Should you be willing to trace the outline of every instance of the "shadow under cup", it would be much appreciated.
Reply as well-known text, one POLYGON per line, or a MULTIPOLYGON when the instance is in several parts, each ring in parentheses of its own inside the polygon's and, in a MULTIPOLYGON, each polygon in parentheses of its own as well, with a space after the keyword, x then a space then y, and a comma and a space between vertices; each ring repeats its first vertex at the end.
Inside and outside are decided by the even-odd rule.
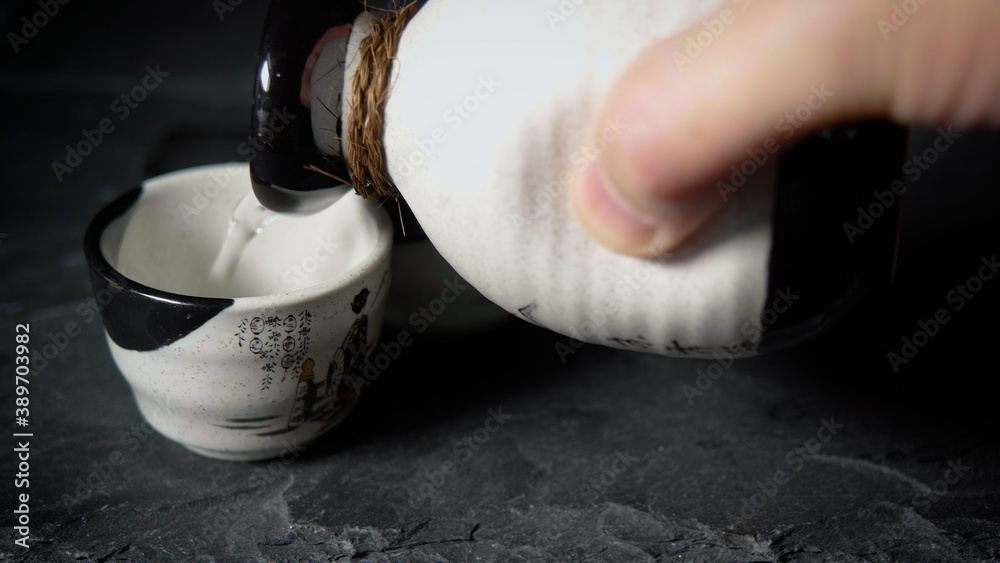
POLYGON ((226 288, 208 286, 205 279, 223 244, 234 210, 251 190, 247 164, 230 163, 188 169, 154 178, 114 200, 92 219, 83 242, 94 295, 101 312, 113 358, 131 387, 143 416, 162 434, 205 456, 230 460, 264 460, 301 446, 339 423, 353 408, 366 381, 362 377, 366 356, 379 339, 388 291, 392 229, 389 217, 373 203, 347 193, 336 204, 312 216, 280 217, 248 242, 226 288))

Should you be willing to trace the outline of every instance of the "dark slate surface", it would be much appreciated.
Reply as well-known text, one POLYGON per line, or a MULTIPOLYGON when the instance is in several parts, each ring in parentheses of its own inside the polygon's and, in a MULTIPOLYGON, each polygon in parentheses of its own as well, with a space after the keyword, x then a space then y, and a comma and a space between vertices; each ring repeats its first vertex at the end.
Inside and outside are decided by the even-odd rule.
MULTIPOLYGON (((244 138, 262 5, 243 2, 220 22, 209 0, 199 2, 68 4, 15 57, 5 43, 0 74, 5 114, 0 160, 5 179, 0 208, 0 327, 11 339, 0 348, 4 417, 13 417, 13 325, 30 321, 37 342, 74 320, 83 329, 31 382, 31 549, 13 545, 14 454, 2 455, 0 559, 16 561, 326 561, 351 558, 367 561, 968 561, 1000 558, 1000 504, 996 401, 998 281, 990 282, 896 375, 884 356, 940 307, 953 287, 976 273, 980 257, 996 254, 1000 136, 967 133, 915 184, 906 203, 897 281, 891 289, 821 339, 776 355, 737 362, 690 404, 683 392, 711 362, 663 358, 587 346, 561 363, 553 334, 513 319, 476 332, 448 330, 447 317, 464 315, 473 304, 469 293, 392 363, 345 424, 286 463, 222 463, 198 457, 144 427, 127 386, 111 360, 99 321, 88 322, 76 309, 90 294, 79 243, 87 220, 100 206, 153 172, 239 157, 234 148, 244 138), (60 184, 50 165, 104 117, 115 118, 116 130, 60 184), (157 64, 172 74, 127 120, 118 121, 109 104, 157 64), (492 410, 510 418, 475 451, 455 444, 483 427, 492 410), (827 442, 811 442, 825 421, 844 426, 827 442), (762 489, 771 494, 752 515, 743 503, 762 489), (94 476, 116 451, 122 460, 108 475, 94 476), (788 482, 773 484, 780 469, 788 482)), ((0 7, 5 33, 38 7, 24 0, 0 7)), ((432 286, 392 302, 396 319, 440 290, 432 286)), ((915 131, 911 150, 929 147, 934 131, 915 131)))

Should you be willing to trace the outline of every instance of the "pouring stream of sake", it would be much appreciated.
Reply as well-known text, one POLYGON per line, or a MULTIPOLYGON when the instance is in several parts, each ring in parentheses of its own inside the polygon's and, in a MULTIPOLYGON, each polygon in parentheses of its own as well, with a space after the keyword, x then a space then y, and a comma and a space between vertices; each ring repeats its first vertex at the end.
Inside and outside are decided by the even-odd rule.
MULTIPOLYGON (((271 226, 277 224, 277 230, 286 236, 293 225, 295 229, 305 229, 300 239, 305 237, 311 224, 314 229, 317 222, 306 217, 316 214, 316 210, 298 213, 280 213, 267 209, 260 204, 252 190, 240 200, 232 212, 222 243, 209 270, 199 294, 217 297, 226 297, 261 294, 294 289, 280 285, 272 287, 267 285, 268 276, 249 276, 237 277, 236 271, 253 241, 271 226)), ((336 233, 338 253, 336 260, 327 261, 322 269, 322 275, 329 278, 335 277, 358 262, 361 254, 371 250, 357 238, 363 230, 352 221, 361 216, 339 214, 336 223, 341 226, 339 230, 327 230, 328 233, 336 233)), ((341 187, 324 210, 329 215, 349 191, 346 187, 341 187)))
POLYGON ((227 295, 232 284, 236 268, 246 249, 255 236, 260 234, 279 217, 278 213, 268 210, 261 205, 252 191, 239 202, 230 219, 226 234, 218 254, 208 274, 206 285, 209 290, 220 295, 227 295))

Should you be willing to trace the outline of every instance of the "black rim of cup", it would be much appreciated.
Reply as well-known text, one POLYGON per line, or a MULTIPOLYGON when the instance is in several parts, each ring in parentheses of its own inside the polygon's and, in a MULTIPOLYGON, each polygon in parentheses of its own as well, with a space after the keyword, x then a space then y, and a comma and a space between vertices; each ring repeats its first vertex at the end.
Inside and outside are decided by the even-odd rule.
POLYGON ((166 346, 199 328, 220 312, 233 305, 234 299, 187 296, 153 288, 128 278, 112 266, 104 255, 101 246, 102 237, 109 226, 128 211, 139 199, 143 191, 141 184, 116 198, 100 210, 89 223, 84 236, 83 248, 88 267, 94 300, 93 304, 100 312, 109 337, 121 348, 138 351, 151 351, 166 346))

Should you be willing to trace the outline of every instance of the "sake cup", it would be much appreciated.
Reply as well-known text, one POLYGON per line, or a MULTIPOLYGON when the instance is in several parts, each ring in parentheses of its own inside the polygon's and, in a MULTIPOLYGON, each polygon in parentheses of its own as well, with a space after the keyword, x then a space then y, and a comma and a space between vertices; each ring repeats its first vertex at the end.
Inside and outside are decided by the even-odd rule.
POLYGON ((86 231, 84 245, 94 297, 99 306, 113 360, 131 387, 141 413, 158 432, 199 454, 223 460, 261 460, 296 450, 341 422, 357 403, 365 383, 361 376, 365 360, 380 336, 388 287, 393 230, 386 212, 344 188, 343 200, 320 213, 278 221, 248 243, 232 274, 231 295, 205 294, 204 281, 226 235, 234 208, 251 190, 247 164, 231 163, 192 168, 153 178, 115 199, 94 216, 86 231))

